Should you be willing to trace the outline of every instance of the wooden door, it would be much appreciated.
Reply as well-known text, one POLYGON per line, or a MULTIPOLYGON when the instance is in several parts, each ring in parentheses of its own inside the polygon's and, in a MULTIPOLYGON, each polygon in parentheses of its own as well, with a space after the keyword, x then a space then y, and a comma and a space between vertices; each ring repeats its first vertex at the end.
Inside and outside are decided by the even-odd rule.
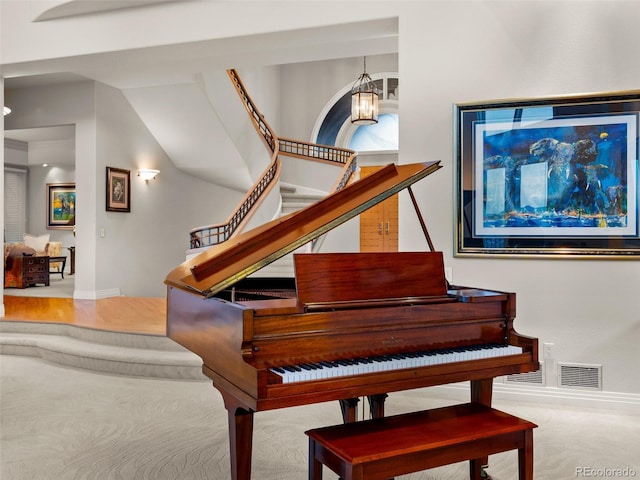
MULTIPOLYGON (((360 252, 383 252, 398 251, 398 196, 397 194, 382 202, 360 214, 360 252)), ((360 177, 364 177, 372 173, 382 167, 361 167, 360 177)))

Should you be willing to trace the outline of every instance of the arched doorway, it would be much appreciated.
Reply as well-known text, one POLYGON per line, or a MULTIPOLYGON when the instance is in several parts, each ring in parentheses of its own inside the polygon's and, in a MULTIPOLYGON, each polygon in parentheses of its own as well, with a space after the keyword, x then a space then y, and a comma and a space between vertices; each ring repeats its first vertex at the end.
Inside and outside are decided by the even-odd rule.
MULTIPOLYGON (((368 175, 390 162, 396 163, 399 142, 398 81, 398 72, 370 74, 380 93, 380 112, 377 125, 355 125, 350 122, 351 85, 346 85, 327 103, 314 128, 312 142, 353 149, 359 152, 358 165, 361 177, 368 175)), ((398 197, 394 196, 362 213, 360 217, 360 252, 398 251, 398 197)))

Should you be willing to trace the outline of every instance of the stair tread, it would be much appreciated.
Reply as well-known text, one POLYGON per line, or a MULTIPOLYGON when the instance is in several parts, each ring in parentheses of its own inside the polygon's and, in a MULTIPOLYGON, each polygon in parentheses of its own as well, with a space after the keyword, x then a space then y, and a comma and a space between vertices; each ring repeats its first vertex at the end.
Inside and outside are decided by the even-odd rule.
POLYGON ((64 351, 70 354, 79 355, 89 358, 102 358, 132 361, 175 364, 175 362, 198 365, 202 363, 199 357, 187 350, 182 351, 162 350, 103 344, 57 335, 18 333, 1 333, 0 338, 0 345, 15 345, 28 346, 57 351, 64 351))

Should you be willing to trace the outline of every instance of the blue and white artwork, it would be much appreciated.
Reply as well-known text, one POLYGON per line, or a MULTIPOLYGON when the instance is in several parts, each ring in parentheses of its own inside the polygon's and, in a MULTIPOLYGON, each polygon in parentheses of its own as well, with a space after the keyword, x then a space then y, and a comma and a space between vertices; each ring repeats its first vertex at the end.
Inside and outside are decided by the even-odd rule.
POLYGON ((475 170, 474 179, 476 197, 474 234, 478 235, 539 236, 620 236, 637 234, 637 115, 620 114, 616 115, 507 121, 502 120, 478 122, 474 127, 475 170))

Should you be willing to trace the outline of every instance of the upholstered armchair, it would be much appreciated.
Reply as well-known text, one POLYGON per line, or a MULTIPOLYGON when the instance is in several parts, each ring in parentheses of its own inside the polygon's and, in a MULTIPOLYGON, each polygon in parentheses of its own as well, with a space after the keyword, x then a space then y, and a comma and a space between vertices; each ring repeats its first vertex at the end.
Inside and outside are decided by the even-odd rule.
MULTIPOLYGON (((28 250, 27 252, 33 255, 40 256, 47 256, 52 257, 61 256, 62 246, 62 242, 54 241, 49 241, 49 235, 33 236, 35 235, 25 234, 22 242, 4 243, 4 252, 5 272, 7 268, 7 260, 12 250, 16 248, 21 249, 27 248, 33 250, 28 250)), ((54 268, 59 271, 63 268, 62 262, 50 262, 50 268, 54 268)), ((22 251, 18 254, 22 255, 22 251)))
MULTIPOLYGON (((48 242, 46 246, 44 255, 51 257, 57 257, 61 256, 62 244, 61 242, 48 242)), ((59 272, 63 267, 63 262, 50 262, 50 268, 54 268, 59 272)))

